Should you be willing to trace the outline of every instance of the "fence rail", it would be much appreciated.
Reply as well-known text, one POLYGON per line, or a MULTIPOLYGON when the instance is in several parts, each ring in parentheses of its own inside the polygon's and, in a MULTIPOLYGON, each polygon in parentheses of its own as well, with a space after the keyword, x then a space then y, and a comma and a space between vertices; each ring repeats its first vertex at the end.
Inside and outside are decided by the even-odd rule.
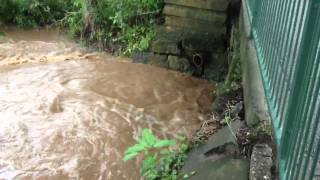
POLYGON ((320 0, 245 0, 245 4, 251 22, 252 34, 256 48, 262 77, 270 113, 272 117, 274 131, 278 147, 278 155, 280 174, 281 179, 286 180, 296 180, 320 179, 320 69, 320 0))

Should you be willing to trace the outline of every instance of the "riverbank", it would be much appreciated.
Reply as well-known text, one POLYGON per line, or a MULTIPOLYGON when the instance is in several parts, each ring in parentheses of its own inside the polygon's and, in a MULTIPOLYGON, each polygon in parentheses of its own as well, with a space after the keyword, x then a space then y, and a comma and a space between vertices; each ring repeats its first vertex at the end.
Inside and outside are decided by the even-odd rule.
POLYGON ((148 48, 154 35, 154 27, 160 19, 160 15, 163 3, 163 0, 117 0, 113 1, 105 0, 98 1, 92 0, 60 0, 56 1, 50 0, 13 1, 9 0, 4 0, 0 6, 0 24, 11 24, 23 28, 27 28, 44 27, 48 26, 61 28, 67 32, 70 37, 77 39, 87 44, 93 45, 101 49, 112 53, 129 55, 136 50, 144 50, 148 48))

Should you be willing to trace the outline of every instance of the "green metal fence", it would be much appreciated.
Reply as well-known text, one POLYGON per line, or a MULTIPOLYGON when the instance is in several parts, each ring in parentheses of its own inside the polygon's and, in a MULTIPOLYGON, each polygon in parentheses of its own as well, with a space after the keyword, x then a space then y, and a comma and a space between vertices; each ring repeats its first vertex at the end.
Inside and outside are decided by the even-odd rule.
POLYGON ((245 0, 245 5, 248 12, 251 23, 252 33, 256 48, 262 77, 272 120, 278 148, 278 155, 280 175, 281 179, 286 180, 301 180, 316 179, 320 180, 320 0, 245 0))

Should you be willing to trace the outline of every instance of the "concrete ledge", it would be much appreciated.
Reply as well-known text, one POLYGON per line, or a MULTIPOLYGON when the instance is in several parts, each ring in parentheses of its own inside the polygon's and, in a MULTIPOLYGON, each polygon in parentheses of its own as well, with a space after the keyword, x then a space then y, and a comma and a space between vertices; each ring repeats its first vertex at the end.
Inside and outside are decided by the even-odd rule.
POLYGON ((165 0, 165 3, 169 4, 173 4, 185 6, 194 7, 204 9, 214 10, 219 11, 223 11, 227 10, 227 8, 230 2, 229 0, 165 0))
POLYGON ((195 8, 183 6, 173 5, 167 5, 164 7, 163 14, 167 15, 176 16, 193 19, 208 21, 208 22, 213 23, 217 25, 224 25, 224 24, 226 21, 227 15, 224 13, 216 13, 218 12, 208 10, 195 8))
POLYGON ((180 49, 178 44, 179 42, 178 40, 174 41, 176 40, 162 39, 158 39, 153 42, 151 47, 151 51, 162 54, 180 55, 181 53, 181 49, 180 49))
POLYGON ((207 32, 212 34, 216 34, 216 36, 226 35, 226 27, 224 26, 218 25, 214 25, 211 23, 207 21, 195 20, 190 19, 176 16, 166 16, 165 19, 165 25, 170 26, 174 26, 191 29, 191 30, 203 32, 207 32))
MULTIPOLYGON (((156 27, 156 35, 155 39, 169 39, 177 41, 181 41, 184 39, 191 39, 189 38, 196 39, 200 39, 208 41, 215 41, 216 45, 220 47, 221 45, 224 41, 221 36, 211 32, 198 30, 185 28, 184 27, 174 26, 160 26, 156 27), (223 42, 221 41, 222 39, 223 41, 223 42)), ((223 38, 225 38, 224 35, 223 38)))
POLYGON ((251 27, 248 27, 250 24, 248 17, 247 10, 242 9, 240 20, 240 49, 241 59, 243 66, 243 84, 244 94, 245 114, 245 118, 248 126, 254 126, 258 124, 263 121, 271 121, 266 100, 264 89, 257 57, 257 53, 255 47, 254 41, 251 38, 251 27))

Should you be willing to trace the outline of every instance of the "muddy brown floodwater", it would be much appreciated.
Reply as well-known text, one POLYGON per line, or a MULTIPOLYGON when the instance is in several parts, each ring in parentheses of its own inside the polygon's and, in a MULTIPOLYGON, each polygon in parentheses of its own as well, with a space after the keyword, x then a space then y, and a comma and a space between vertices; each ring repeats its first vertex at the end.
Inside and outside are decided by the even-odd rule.
POLYGON ((191 135, 203 120, 213 98, 212 94, 214 87, 206 81, 198 79, 179 73, 145 65, 135 64, 100 53, 88 53, 81 48, 54 32, 41 30, 24 31, 11 29, 0 41, 0 179, 123 179, 140 179, 138 160, 127 163, 122 162, 123 153, 128 146, 132 145, 143 128, 149 128, 161 137, 173 137, 178 134, 191 135))

